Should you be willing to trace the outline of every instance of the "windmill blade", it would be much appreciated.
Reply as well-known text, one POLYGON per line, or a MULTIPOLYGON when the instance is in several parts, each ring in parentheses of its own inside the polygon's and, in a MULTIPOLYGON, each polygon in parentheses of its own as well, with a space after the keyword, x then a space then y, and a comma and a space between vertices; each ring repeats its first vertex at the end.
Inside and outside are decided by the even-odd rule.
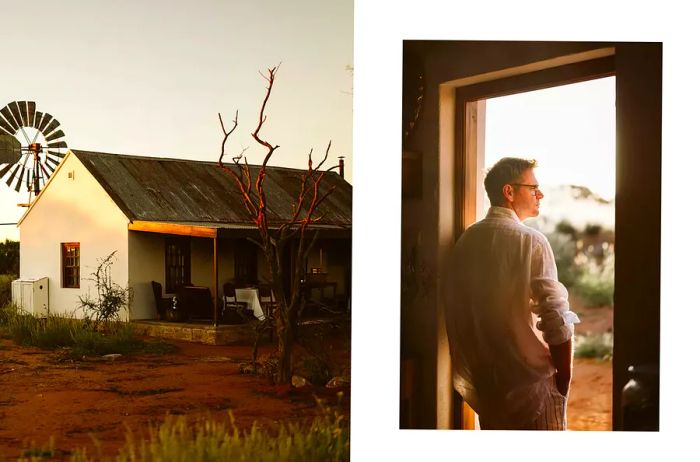
POLYGON ((46 156, 48 157, 46 157, 47 166, 49 166, 48 162, 49 162, 54 166, 58 166, 59 162, 51 157, 46 156))
POLYGON ((27 173, 26 178, 26 186, 28 191, 30 187, 30 178, 32 178, 34 174, 34 172, 31 168, 27 173))
POLYGON ((7 164, 1 169, 0 170, 0 179, 5 176, 10 169, 11 169, 14 164, 7 164))
POLYGON ((49 113, 45 113, 41 122, 37 129, 43 133, 45 128, 53 118, 49 113))
POLYGON ((55 170, 55 166, 52 165, 47 162, 44 162, 44 164, 40 164, 42 169, 46 174, 47 179, 55 170), (48 172, 45 170, 48 169, 48 172))
POLYGON ((42 133, 51 134, 60 124, 58 120, 54 118, 46 127, 45 130, 42 130, 42 133))
POLYGON ((65 157, 66 154, 58 151, 53 151, 49 150, 48 153, 49 154, 53 155, 57 157, 61 158, 65 157))
POLYGON ((14 136, 15 131, 12 127, 4 118, 4 117, 0 116, 0 134, 5 133, 9 135, 14 136))
POLYGON ((23 178, 24 180, 25 169, 26 171, 25 166, 22 166, 21 171, 17 179, 16 185, 14 189, 15 189, 16 192, 19 192, 22 182, 23 178))
POLYGON ((50 135, 46 137, 45 138, 46 142, 51 141, 65 136, 64 132, 63 131, 59 129, 50 135))
POLYGON ((23 122, 22 118, 20 114, 21 112, 19 107, 18 102, 13 102, 8 105, 17 125, 19 130, 19 127, 23 126, 23 122))
POLYGON ((18 129, 19 131, 19 126, 15 120, 10 109, 10 105, 8 105, 0 109, 0 113, 4 116, 5 120, 10 124, 13 130, 15 133, 18 129))
POLYGON ((30 102, 27 102, 27 126, 29 127, 33 126, 36 110, 36 103, 32 101, 28 101, 30 102))
POLYGON ((33 123, 33 127, 37 129, 38 129, 44 115, 42 112, 38 111, 36 111, 35 117, 33 123))
POLYGON ((17 102, 18 108, 19 106, 20 115, 20 119, 23 126, 29 126, 28 122, 27 113, 27 102, 25 101, 19 101, 21 102, 17 102))
POLYGON ((0 164, 7 163, 9 164, 18 162, 21 157, 21 143, 13 136, 1 133, 0 134, 0 164))
POLYGON ((16 175, 22 166, 19 164, 15 164, 15 168, 12 172, 10 176, 6 182, 7 186, 11 187, 11 185, 16 175))
POLYGON ((67 145, 65 141, 59 141, 61 142, 57 142, 49 143, 48 146, 50 148, 67 148, 67 145))
MULTIPOLYGON (((39 165, 44 174, 44 177, 45 181, 50 177, 52 172, 53 172, 53 169, 49 167, 50 171, 47 171, 47 170, 44 165, 44 164, 39 163, 39 165)), ((48 168, 48 165, 47 166, 48 168)))

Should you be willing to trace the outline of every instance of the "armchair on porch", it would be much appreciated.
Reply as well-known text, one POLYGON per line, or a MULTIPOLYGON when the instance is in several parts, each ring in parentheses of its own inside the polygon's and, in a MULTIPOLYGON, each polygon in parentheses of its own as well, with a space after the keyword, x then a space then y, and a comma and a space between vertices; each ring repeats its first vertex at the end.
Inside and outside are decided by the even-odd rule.
POLYGON ((173 302, 172 298, 164 298, 162 294, 162 285, 155 281, 151 281, 152 288, 154 295, 156 306, 157 315, 159 320, 164 320, 168 319, 168 315, 169 311, 172 311, 173 306, 173 302))

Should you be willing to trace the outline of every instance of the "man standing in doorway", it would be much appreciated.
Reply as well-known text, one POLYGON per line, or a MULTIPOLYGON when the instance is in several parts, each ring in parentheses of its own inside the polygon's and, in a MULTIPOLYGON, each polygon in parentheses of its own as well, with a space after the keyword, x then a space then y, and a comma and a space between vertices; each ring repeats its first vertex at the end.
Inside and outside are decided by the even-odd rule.
POLYGON ((522 220, 539 215, 539 203, 543 196, 534 174, 537 161, 514 158, 502 158, 488 172, 483 183, 492 205, 485 218, 469 227, 458 240, 450 257, 445 276, 445 290, 446 322, 452 362, 454 387, 476 412, 482 429, 547 430, 566 430, 566 404, 571 377, 573 324, 580 320, 569 308, 567 291, 557 278, 557 271, 551 246, 542 233, 524 225, 522 220))

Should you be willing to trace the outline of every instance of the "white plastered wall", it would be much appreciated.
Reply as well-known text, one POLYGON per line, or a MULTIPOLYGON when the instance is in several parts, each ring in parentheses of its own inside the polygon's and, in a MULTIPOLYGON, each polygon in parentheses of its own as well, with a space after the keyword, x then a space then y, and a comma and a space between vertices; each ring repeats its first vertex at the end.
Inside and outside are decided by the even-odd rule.
POLYGON ((159 282, 165 291, 165 235, 161 234, 135 231, 128 231, 129 255, 129 284, 133 291, 131 314, 131 319, 157 319, 155 300, 152 289, 151 281, 159 282))
MULTIPOLYGON (((79 308, 79 296, 88 294, 95 298, 97 293, 95 284, 87 279, 96 269, 99 259, 106 257, 115 250, 111 274, 113 282, 125 288, 128 284, 127 218, 73 153, 69 153, 19 224, 20 232, 20 279, 49 277, 49 309, 51 313, 82 316, 83 312, 79 308), (62 246, 63 242, 80 242, 80 288, 62 288, 62 246)), ((119 314, 122 320, 129 320, 128 309, 119 314)))

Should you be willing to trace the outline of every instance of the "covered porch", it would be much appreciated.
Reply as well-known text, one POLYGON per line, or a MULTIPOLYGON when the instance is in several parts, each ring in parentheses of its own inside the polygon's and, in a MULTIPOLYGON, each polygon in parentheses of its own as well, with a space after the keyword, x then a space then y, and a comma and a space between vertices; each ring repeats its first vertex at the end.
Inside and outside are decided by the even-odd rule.
MULTIPOLYGON (((134 290, 130 319, 142 321, 165 321, 159 317, 159 303, 171 304, 176 299, 175 305, 181 309, 182 316, 176 320, 181 324, 186 321, 194 324, 192 332, 178 335, 208 337, 224 334, 210 333, 202 326, 234 328, 238 326, 221 326, 232 321, 222 316, 224 304, 230 302, 232 294, 239 302, 245 303, 254 317, 264 320, 267 298, 260 296, 269 290, 270 275, 263 253, 251 240, 257 238, 259 230, 253 225, 222 223, 143 221, 129 222, 129 284, 134 290), (160 295, 154 289, 160 286, 160 295)), ((325 308, 335 311, 346 311, 349 307, 351 247, 351 230, 338 226, 324 226, 319 232, 319 237, 305 264, 304 291, 311 312, 325 308)), ((295 255, 291 253, 284 258, 285 271, 291 275, 295 255)), ((285 289, 289 290, 291 280, 285 282, 285 289)), ((147 325, 147 329, 157 329, 152 325, 147 325)))

